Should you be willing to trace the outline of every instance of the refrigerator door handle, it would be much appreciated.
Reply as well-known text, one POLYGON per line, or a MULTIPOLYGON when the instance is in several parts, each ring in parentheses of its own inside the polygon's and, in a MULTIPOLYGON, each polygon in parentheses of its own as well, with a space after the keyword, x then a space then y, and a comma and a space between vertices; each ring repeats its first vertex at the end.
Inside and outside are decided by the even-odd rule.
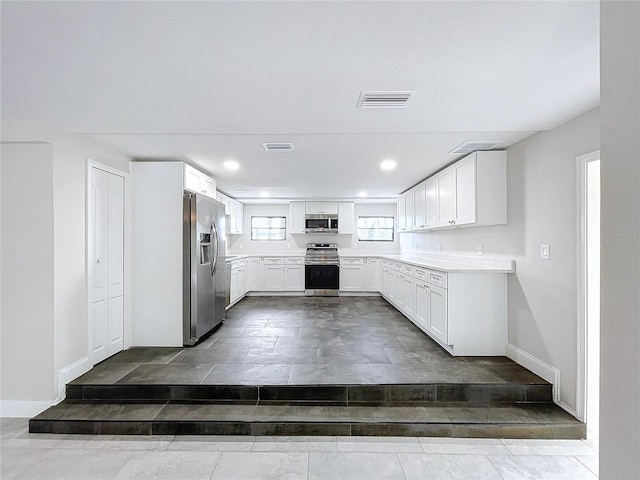
POLYGON ((212 275, 214 275, 215 269, 217 265, 219 256, 219 240, 217 228, 215 224, 215 222, 212 222, 211 228, 214 240, 213 245, 215 249, 214 258, 211 271, 212 275))

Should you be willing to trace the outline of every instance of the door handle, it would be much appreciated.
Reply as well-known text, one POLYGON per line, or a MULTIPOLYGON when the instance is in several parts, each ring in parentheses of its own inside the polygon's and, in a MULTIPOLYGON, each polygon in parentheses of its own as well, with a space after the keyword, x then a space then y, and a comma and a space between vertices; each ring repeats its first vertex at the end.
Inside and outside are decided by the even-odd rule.
POLYGON ((211 227, 211 231, 213 235, 214 239, 214 244, 215 250, 214 261, 212 262, 212 266, 211 273, 213 277, 215 270, 215 269, 217 265, 219 257, 219 239, 217 229, 215 223, 216 222, 212 222, 211 227))

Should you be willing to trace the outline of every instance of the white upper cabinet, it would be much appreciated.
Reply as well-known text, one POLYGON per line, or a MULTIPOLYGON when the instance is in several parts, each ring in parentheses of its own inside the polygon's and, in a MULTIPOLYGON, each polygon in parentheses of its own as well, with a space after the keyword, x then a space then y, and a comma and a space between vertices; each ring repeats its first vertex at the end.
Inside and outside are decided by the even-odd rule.
POLYGON ((413 189, 414 207, 413 229, 421 229, 432 228, 436 226, 436 210, 437 206, 436 197, 436 177, 431 177, 413 189))
POLYGON ((436 188, 439 204, 437 226, 448 226, 472 224, 476 222, 476 161, 475 156, 468 156, 450 167, 436 177, 436 188))
POLYGON ((231 215, 231 222, 230 233, 232 234, 243 235, 243 221, 244 217, 243 215, 244 207, 242 203, 232 198, 230 203, 231 215))
POLYGON ((506 151, 479 151, 469 155, 434 175, 401 196, 398 201, 398 230, 422 230, 442 227, 496 225, 507 223, 506 151))
POLYGON ((306 202, 289 202, 289 234, 305 234, 305 220, 306 202))
POLYGON ((507 223, 506 152, 500 151, 485 151, 472 153, 436 175, 436 183, 437 213, 436 226, 443 227, 470 225, 495 225, 507 223))
POLYGON ((449 167, 436 175, 436 191, 437 205, 436 226, 452 226, 455 218, 455 180, 453 168, 449 167))
POLYGON ((189 165, 184 164, 183 179, 183 186, 184 188, 193 192, 202 194, 211 198, 216 198, 216 184, 215 180, 189 165))
POLYGON ((423 182, 412 190, 413 195, 414 199, 414 221, 413 228, 424 228, 426 225, 426 209, 426 191, 425 187, 426 182, 423 182))
POLYGON ((216 199, 225 206, 225 214, 230 215, 230 223, 228 231, 231 234, 236 234, 240 235, 243 234, 243 215, 244 205, 240 202, 219 192, 216 195, 216 199))
POLYGON ((425 205, 424 210, 425 214, 424 219, 424 228, 432 228, 436 226, 436 209, 437 205, 436 196, 436 181, 433 177, 423 182, 425 193, 425 205))
POLYGON ((353 234, 355 231, 354 206, 354 202, 339 202, 338 205, 338 234, 353 234))
POLYGON ((407 229, 414 229, 414 201, 413 190, 411 190, 405 194, 405 224, 407 229))
POLYGON ((224 205, 225 209, 225 215, 231 215, 230 201, 231 199, 225 195, 217 191, 216 195, 216 199, 224 205))
POLYGON ((338 214, 338 206, 337 202, 306 202, 306 214, 338 214))
POLYGON ((398 199, 397 217, 398 229, 400 231, 406 230, 408 227, 406 223, 406 195, 402 194, 398 199))

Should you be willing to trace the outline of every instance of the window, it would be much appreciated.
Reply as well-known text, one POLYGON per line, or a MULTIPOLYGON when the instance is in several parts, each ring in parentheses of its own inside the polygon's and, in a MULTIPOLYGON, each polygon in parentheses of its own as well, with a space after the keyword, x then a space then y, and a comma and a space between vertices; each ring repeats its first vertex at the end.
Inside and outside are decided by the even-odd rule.
POLYGON ((359 241, 394 241, 394 217, 379 217, 359 216, 357 225, 359 241))
POLYGON ((285 240, 286 236, 286 217, 280 216, 276 217, 256 216, 251 216, 251 240, 285 240))

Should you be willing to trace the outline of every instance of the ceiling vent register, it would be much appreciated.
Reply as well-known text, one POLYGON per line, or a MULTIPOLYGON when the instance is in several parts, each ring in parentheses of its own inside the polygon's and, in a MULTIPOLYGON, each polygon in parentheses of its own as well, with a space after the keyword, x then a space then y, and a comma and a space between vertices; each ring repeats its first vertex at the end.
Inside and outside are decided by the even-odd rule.
POLYGON ((449 152, 455 154, 466 154, 478 151, 490 150, 494 148, 503 141, 493 141, 466 141, 459 145, 449 152))
POLYGON ((294 147, 292 143, 262 143, 264 149, 269 152, 290 152, 294 151, 294 147))
POLYGON ((412 91, 361 91, 357 104, 357 108, 362 109, 406 108, 416 92, 412 91))

